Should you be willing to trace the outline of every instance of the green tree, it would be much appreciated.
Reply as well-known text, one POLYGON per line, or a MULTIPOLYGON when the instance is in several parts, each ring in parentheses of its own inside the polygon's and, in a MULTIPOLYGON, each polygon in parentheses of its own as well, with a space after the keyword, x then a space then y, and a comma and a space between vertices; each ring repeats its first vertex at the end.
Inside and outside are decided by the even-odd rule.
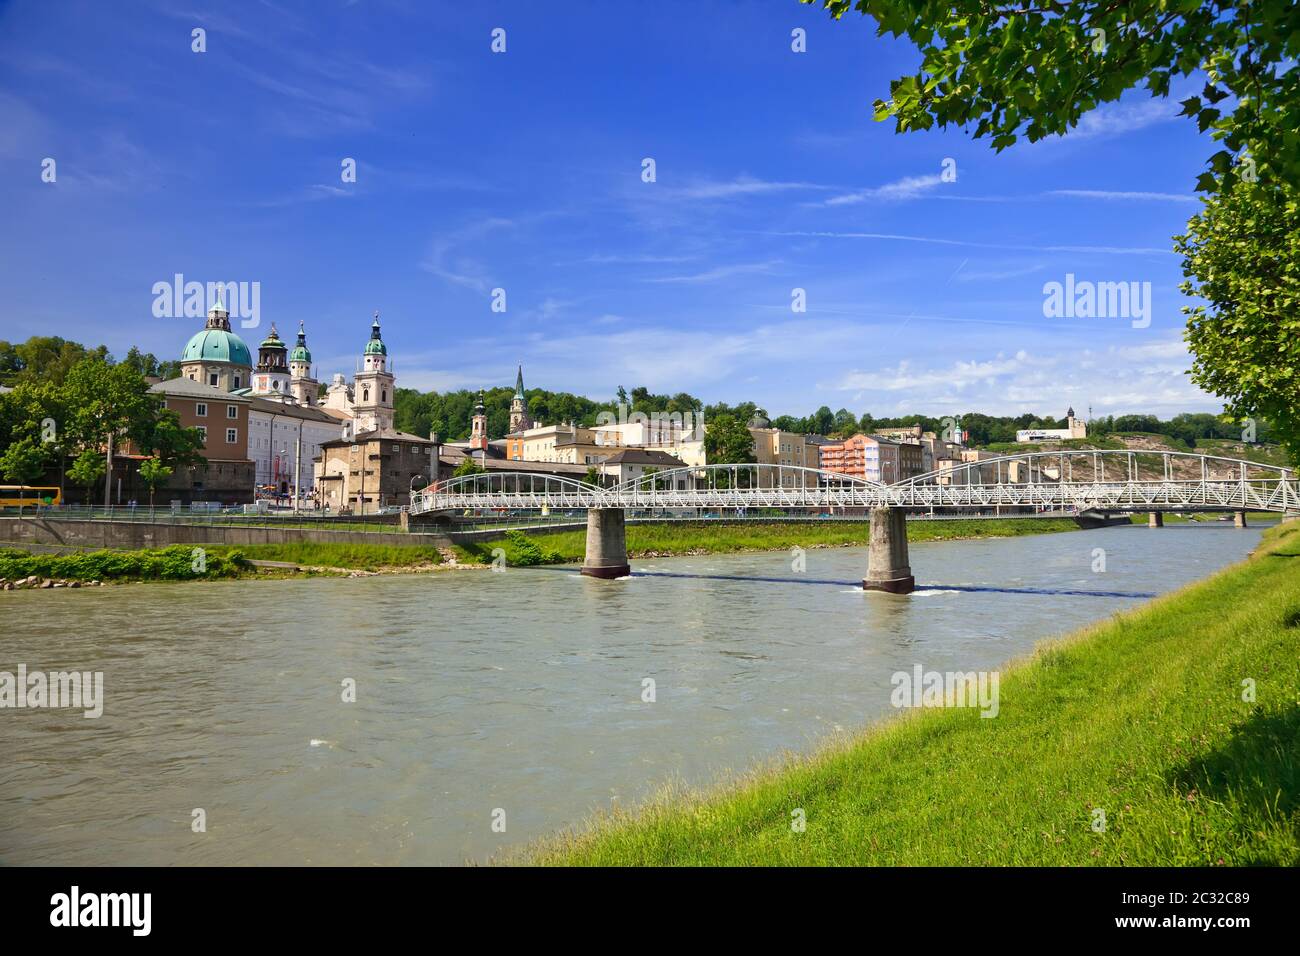
POLYGON ((1295 462, 1300 460, 1300 289, 1300 193, 1241 183, 1227 193, 1212 199, 1189 223, 1186 235, 1177 238, 1177 249, 1185 256, 1183 292, 1206 300, 1206 304, 1183 308, 1189 317, 1186 338, 1194 355, 1192 379, 1199 386, 1225 400, 1225 414, 1234 421, 1239 436, 1245 418, 1268 418, 1275 436, 1295 462))
POLYGON ((484 473, 486 469, 478 464, 473 457, 466 455, 453 471, 453 477, 459 477, 477 474, 484 473))
POLYGON ((894 118, 897 132, 954 125, 988 138, 999 152, 1023 137, 1033 141, 1069 131, 1087 112, 1140 86, 1159 98, 1170 96, 1172 81, 1202 69, 1208 81, 1200 94, 1182 101, 1183 113, 1227 147, 1209 157, 1198 188, 1211 190, 1242 177, 1300 182, 1300 156, 1295 131, 1300 128, 1300 88, 1290 67, 1300 55, 1300 12, 1293 0, 1183 0, 1131 0, 1122 4, 1108 0, 997 2, 985 0, 822 0, 822 4, 837 20, 853 7, 877 22, 877 35, 906 36, 923 54, 918 73, 891 81, 889 98, 875 100, 876 119, 894 118))
POLYGON ((589 466, 583 480, 586 484, 599 487, 601 484, 602 475, 596 466, 589 466))
POLYGON ((158 409, 154 415, 133 424, 131 436, 144 453, 158 458, 161 463, 174 467, 203 464, 206 460, 202 454, 203 439, 197 428, 182 427, 178 414, 170 409, 158 409))
POLYGON ((47 444, 30 437, 25 437, 8 445, 0 457, 0 472, 6 480, 24 485, 33 484, 37 478, 43 474, 51 460, 51 453, 47 444))
POLYGON ((710 419, 707 426, 704 441, 707 460, 710 464, 750 463, 755 461, 754 441, 744 421, 737 419, 731 415, 724 414, 710 419))
MULTIPOLYGON (((86 489, 86 504, 90 506, 93 502, 92 489, 105 477, 106 467, 106 462, 96 449, 87 448, 78 455, 72 466, 68 469, 67 476, 72 482, 86 489)), ((107 503, 107 490, 105 499, 107 503)))
POLYGON ((163 463, 156 457, 151 457, 142 461, 139 468, 140 478, 149 486, 150 498, 150 508, 153 508, 156 488, 167 481, 173 473, 173 468, 163 463))
POLYGON ((97 449, 105 456, 105 504, 109 500, 107 483, 111 478, 107 468, 113 449, 119 441, 146 430, 158 411, 160 399, 150 393, 148 383, 136 369, 127 365, 114 365, 97 356, 88 356, 69 369, 62 391, 70 413, 65 429, 76 446, 84 450, 97 449))

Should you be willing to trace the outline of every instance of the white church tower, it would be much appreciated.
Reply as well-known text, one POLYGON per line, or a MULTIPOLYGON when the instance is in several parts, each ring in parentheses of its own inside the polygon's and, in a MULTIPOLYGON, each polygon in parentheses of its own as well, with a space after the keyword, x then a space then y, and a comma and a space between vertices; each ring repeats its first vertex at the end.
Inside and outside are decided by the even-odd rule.
POLYGON ((353 404, 355 435, 374 430, 391 430, 393 426, 394 377, 387 369, 387 350, 381 336, 378 314, 376 310, 370 338, 363 351, 361 370, 354 376, 353 404))
POLYGON ((311 374, 312 356, 307 347, 304 324, 300 321, 296 345, 289 355, 288 365, 290 370, 292 395, 300 405, 317 405, 319 384, 311 374))

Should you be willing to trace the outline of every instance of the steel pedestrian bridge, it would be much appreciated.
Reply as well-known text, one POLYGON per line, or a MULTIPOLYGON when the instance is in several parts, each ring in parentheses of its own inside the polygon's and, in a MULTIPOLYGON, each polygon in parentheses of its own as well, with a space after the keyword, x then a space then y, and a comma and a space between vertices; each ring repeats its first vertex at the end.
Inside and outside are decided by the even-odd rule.
POLYGON ((809 512, 885 508, 919 511, 1053 510, 1109 512, 1262 511, 1287 515, 1300 513, 1300 492, 1292 469, 1237 459, 1174 451, 1076 450, 1016 454, 963 463, 889 485, 826 471, 773 464, 720 464, 663 470, 603 488, 570 478, 506 471, 476 473, 439 482, 413 495, 410 512, 417 515, 433 512, 621 509, 664 513, 734 509, 785 509, 809 512))

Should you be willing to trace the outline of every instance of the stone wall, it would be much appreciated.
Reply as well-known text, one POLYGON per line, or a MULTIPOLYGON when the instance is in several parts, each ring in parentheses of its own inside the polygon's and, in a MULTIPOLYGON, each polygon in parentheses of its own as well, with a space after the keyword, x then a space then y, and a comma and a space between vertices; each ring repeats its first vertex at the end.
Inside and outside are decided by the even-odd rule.
POLYGON ((102 549, 134 549, 163 547, 174 544, 218 544, 227 545, 278 544, 301 541, 331 542, 352 544, 450 546, 451 540, 446 534, 326 530, 320 529, 258 527, 234 527, 200 524, 158 524, 142 522, 0 518, 0 544, 57 546, 63 548, 102 549))

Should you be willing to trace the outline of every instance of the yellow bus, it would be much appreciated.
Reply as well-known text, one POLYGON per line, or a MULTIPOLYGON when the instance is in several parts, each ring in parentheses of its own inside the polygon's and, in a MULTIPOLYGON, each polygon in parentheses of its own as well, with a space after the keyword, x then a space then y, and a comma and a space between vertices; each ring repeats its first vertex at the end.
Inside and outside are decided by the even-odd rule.
POLYGON ((61 504, 61 497, 60 488, 56 487, 16 485, 0 485, 0 507, 21 507, 56 506, 61 504))

